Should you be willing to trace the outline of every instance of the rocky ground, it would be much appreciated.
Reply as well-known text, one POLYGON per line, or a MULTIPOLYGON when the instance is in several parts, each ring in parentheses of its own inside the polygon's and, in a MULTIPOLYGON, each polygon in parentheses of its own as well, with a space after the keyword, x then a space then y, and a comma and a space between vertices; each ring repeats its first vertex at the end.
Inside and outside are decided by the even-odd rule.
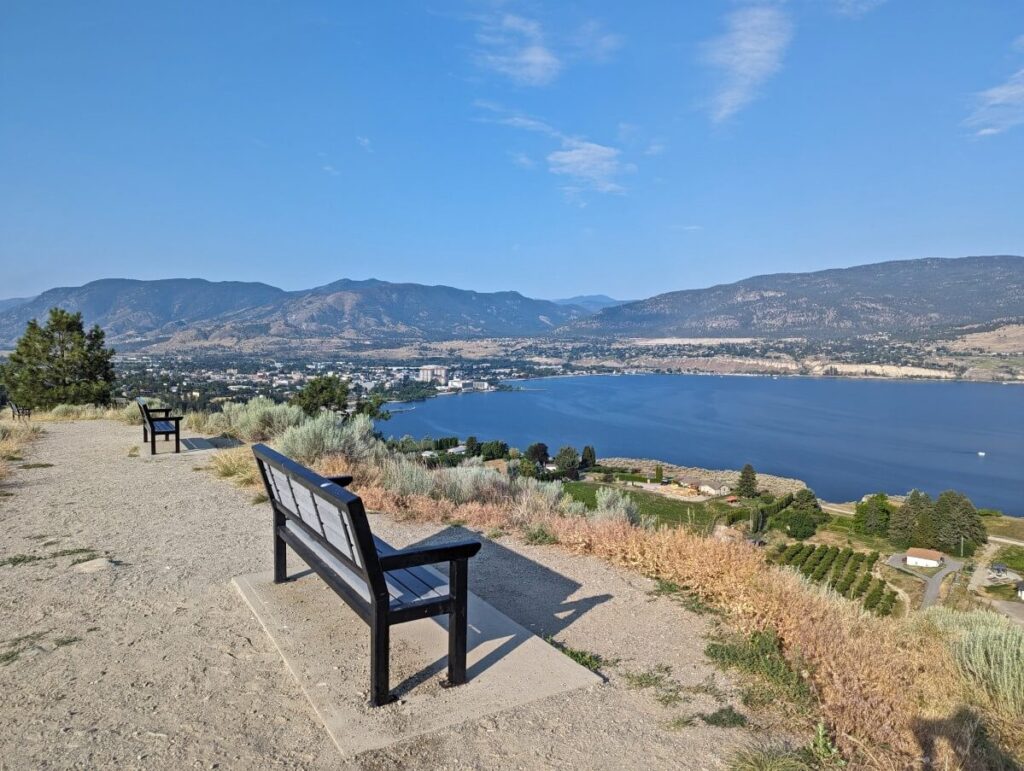
MULTIPOLYGON (((699 484, 706 484, 716 488, 724 486, 735 487, 738 482, 740 472, 736 470, 712 470, 694 467, 684 467, 656 460, 602 456, 598 461, 605 466, 615 466, 641 469, 641 473, 654 477, 656 466, 662 465, 664 476, 687 482, 693 481, 699 484)), ((758 473, 757 480, 759 489, 768 491, 775 495, 783 495, 787 493, 794 493, 807 486, 800 480, 758 473)))
MULTIPOLYGON (((0 689, 0 768, 82 767, 517 768, 721 768, 731 749, 770 737, 767 727, 714 727, 700 718, 730 704, 742 712, 736 685, 703 658, 707 620, 652 592, 649 580, 551 547, 528 546, 508 536, 487 544, 474 565, 472 590, 532 631, 605 657, 606 686, 559 696, 353 758, 341 759, 282 660, 229 581, 234 576, 270 569, 269 512, 253 495, 214 478, 208 471, 209 450, 151 457, 138 451, 140 429, 104 421, 48 424, 3 486, 0 498, 0 689), (661 686, 636 688, 636 674, 662 675, 661 686)), ((395 545, 421 540, 439 529, 374 515, 374 528, 395 545)))

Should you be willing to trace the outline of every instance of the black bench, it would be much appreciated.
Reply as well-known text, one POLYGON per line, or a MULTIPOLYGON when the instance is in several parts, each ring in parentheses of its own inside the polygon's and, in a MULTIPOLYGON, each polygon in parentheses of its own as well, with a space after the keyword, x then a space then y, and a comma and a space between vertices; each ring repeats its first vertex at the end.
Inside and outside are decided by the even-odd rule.
POLYGON ((32 410, 30 408, 20 407, 12 400, 9 400, 9 404, 11 411, 13 420, 17 421, 22 419, 27 420, 31 419, 32 410))
POLYGON ((156 435, 163 435, 165 441, 169 441, 171 434, 175 440, 175 453, 180 453, 180 426, 181 416, 170 416, 170 408, 150 408, 142 397, 137 397, 136 401, 142 415, 143 424, 143 441, 150 443, 152 456, 156 454, 156 435))
POLYGON ((286 543, 371 627, 371 683, 369 703, 376 707, 392 700, 389 690, 389 631, 391 625, 448 614, 448 660, 447 687, 466 682, 468 560, 480 550, 481 543, 471 540, 448 544, 396 550, 372 534, 361 499, 344 488, 352 477, 324 478, 264 445, 252 446, 273 511, 274 583, 287 581, 286 543), (422 566, 449 562, 449 579, 422 566))

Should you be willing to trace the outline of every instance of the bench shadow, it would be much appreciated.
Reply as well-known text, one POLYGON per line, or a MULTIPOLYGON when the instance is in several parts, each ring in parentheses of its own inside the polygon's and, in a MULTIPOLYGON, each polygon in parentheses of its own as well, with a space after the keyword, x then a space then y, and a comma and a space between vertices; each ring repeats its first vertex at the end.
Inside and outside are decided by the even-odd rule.
POLYGON ((924 769, 946 768, 936 761, 937 746, 940 742, 951 748, 956 757, 956 767, 967 770, 1018 771, 1022 768, 1013 757, 1004 751, 986 734, 982 720, 978 715, 968 708, 962 708, 947 718, 917 720, 913 727, 915 738, 921 750, 921 764, 924 769))
MULTIPOLYGON (((451 526, 408 547, 416 547, 441 544, 471 538, 482 542, 481 551, 469 563, 469 591, 517 624, 519 628, 491 623, 492 619, 485 616, 482 624, 475 623, 472 604, 469 611, 467 644, 470 663, 466 671, 469 681, 491 668, 535 635, 544 638, 557 635, 593 608, 611 599, 608 593, 570 600, 583 587, 580 583, 492 540, 480 537, 479 533, 458 526, 451 526), (475 661, 473 651, 482 646, 492 649, 475 661)), ((394 694, 401 695, 429 679, 446 671, 447 659, 446 654, 391 688, 394 694)), ((447 615, 430 619, 447 631, 447 615)), ((439 572, 447 574, 447 564, 434 566, 439 572)))

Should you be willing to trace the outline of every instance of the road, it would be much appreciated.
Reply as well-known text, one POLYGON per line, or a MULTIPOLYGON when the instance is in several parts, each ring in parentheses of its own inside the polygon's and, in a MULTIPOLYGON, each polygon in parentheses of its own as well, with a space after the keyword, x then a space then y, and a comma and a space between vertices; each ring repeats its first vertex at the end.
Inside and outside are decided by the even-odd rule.
POLYGON ((904 563, 904 553, 894 554, 886 563, 891 567, 919 578, 925 582, 925 590, 921 605, 922 610, 932 606, 938 599, 942 582, 948 575, 959 570, 963 567, 963 563, 947 557, 942 569, 932 576, 917 572, 904 563))

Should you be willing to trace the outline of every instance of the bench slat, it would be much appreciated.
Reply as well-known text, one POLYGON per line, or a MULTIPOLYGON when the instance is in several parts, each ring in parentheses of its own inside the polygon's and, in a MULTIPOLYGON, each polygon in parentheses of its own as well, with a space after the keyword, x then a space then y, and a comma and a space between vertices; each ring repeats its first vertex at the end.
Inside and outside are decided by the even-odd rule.
POLYGON ((424 600, 442 600, 449 596, 448 581, 421 568, 409 568, 384 573, 388 588, 392 606, 409 604, 413 602, 424 600))
POLYGON ((346 566, 300 527, 293 522, 289 521, 286 526, 290 533, 296 537, 323 562, 336 572, 341 579, 362 597, 368 605, 371 601, 371 594, 368 585, 363 577, 346 566))

